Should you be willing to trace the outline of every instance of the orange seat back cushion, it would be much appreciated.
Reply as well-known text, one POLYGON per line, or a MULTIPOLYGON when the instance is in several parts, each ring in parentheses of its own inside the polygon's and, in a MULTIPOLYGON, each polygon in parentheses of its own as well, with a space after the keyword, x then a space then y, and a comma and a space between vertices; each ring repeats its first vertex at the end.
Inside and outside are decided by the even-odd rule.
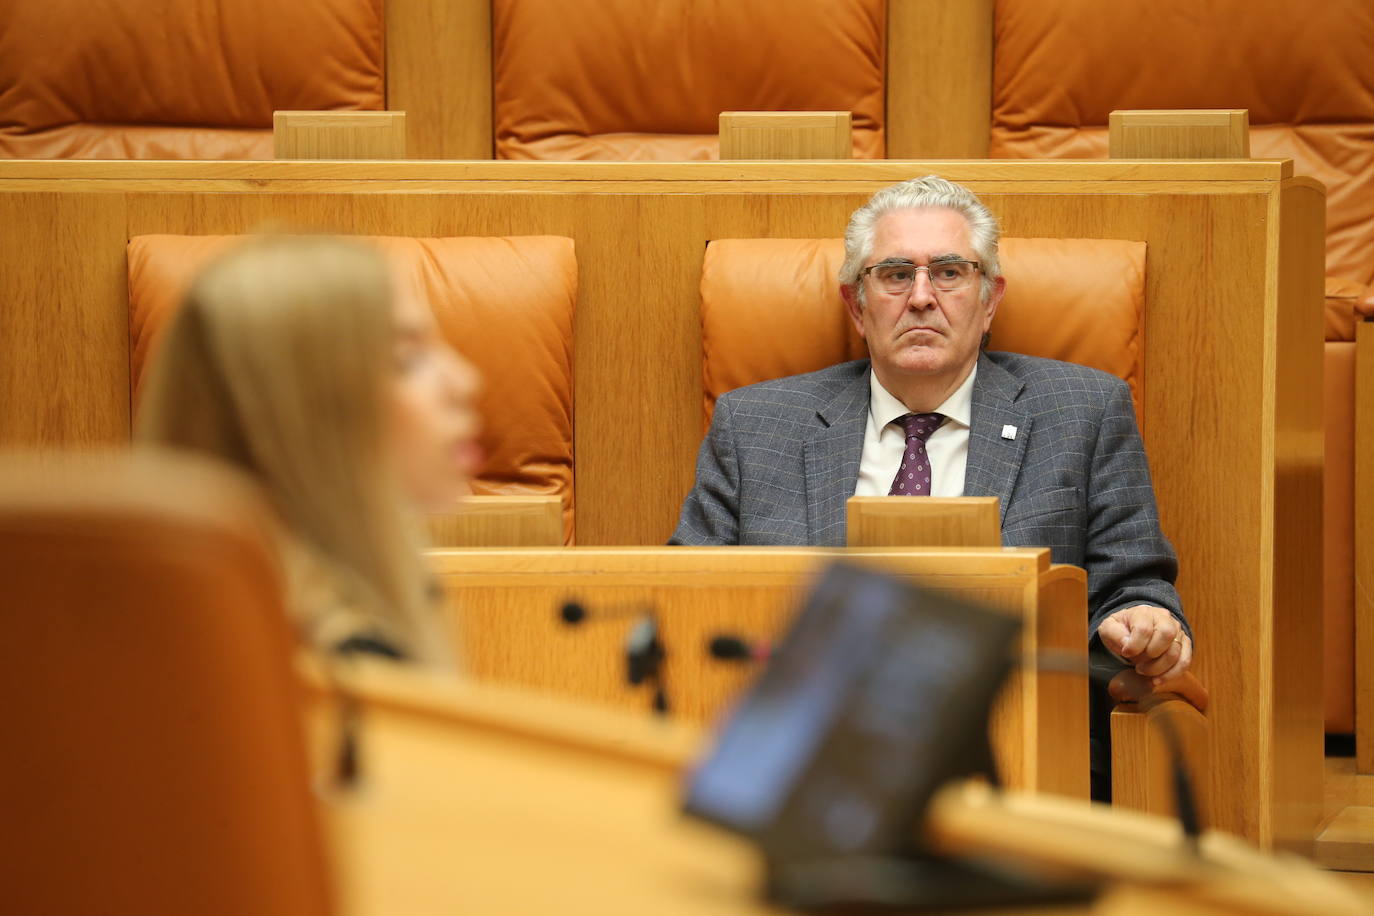
MULTIPOLYGON (((728 239, 712 241, 707 247, 701 284, 704 402, 707 423, 719 395, 745 384, 811 371, 868 354, 849 318, 839 291, 837 275, 844 256, 841 240, 728 239)), ((1143 397, 1145 243, 1121 240, 1008 238, 1001 240, 1000 259, 1008 287, 992 324, 989 348, 1057 359, 1101 369, 1128 381, 1139 413, 1143 397)))
POLYGON ((6 0, 5 23, 0 29, 0 158, 271 159, 273 110, 383 109, 383 0, 242 0, 210 4, 189 0, 6 0))
POLYGON ((718 158, 718 115, 725 110, 850 110, 853 115, 853 152, 856 157, 883 157, 886 0, 604 0, 571 4, 564 0, 493 0, 494 115, 497 159, 697 160, 718 158))
MULTIPOLYGON (((1107 123, 1112 109, 1248 109, 1252 127, 1250 151, 1253 158, 1292 158, 1296 174, 1313 176, 1327 186, 1327 273, 1361 290, 1374 283, 1374 17, 1374 5, 1365 0, 1333 0, 1300 6, 1278 0, 1157 0, 1148 4, 1104 4, 1095 0, 997 0, 995 24, 994 108, 990 155, 995 158, 1105 158, 1108 153, 1107 123)), ((1354 296, 1327 305, 1352 310, 1354 296)))
MULTIPOLYGON (((478 405, 484 422, 480 440, 486 460, 472 485, 478 495, 543 494, 563 497, 565 540, 571 543, 573 528, 572 332, 578 270, 571 238, 538 236, 505 238, 367 238, 384 251, 401 281, 422 300, 430 303, 445 339, 476 366, 483 380, 478 405)), ((160 333, 179 304, 197 271, 239 237, 150 235, 134 237, 128 245, 131 375, 134 401, 160 333)))

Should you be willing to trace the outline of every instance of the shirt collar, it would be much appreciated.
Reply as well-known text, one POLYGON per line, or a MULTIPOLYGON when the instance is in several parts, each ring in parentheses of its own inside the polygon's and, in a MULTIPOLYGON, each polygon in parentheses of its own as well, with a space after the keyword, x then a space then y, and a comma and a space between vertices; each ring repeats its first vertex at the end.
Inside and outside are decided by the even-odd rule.
MULTIPOLYGON (((885 389, 875 374, 870 371, 870 421, 876 431, 880 431, 887 425, 912 412, 898 399, 885 389)), ((971 411, 972 389, 978 369, 976 361, 969 373, 959 387, 934 411, 947 417, 949 422, 957 423, 967 428, 971 426, 971 411)))

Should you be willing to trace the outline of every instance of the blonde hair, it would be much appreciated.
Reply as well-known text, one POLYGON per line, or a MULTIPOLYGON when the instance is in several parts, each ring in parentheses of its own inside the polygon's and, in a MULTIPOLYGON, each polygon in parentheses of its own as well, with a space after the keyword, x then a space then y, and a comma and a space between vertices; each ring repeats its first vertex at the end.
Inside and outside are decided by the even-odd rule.
POLYGON ((452 656, 440 634, 430 576, 424 570, 419 521, 408 509, 385 445, 385 388, 392 369, 394 333, 391 278, 380 252, 356 242, 327 237, 262 236, 238 245, 201 271, 165 334, 142 395, 134 438, 209 454, 243 468, 260 482, 286 529, 283 549, 291 601, 300 623, 314 641, 323 643, 357 623, 397 642, 410 657, 447 665, 452 656))

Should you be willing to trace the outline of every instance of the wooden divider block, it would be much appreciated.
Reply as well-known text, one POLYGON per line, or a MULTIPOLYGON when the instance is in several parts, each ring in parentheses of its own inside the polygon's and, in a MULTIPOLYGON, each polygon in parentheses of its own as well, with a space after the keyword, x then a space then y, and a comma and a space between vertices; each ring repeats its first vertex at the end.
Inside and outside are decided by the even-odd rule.
POLYGON ((335 160, 402 159, 406 157, 405 111, 275 111, 274 116, 274 156, 278 159, 328 159, 335 160))
POLYGON ((719 120, 720 158, 726 160, 846 159, 852 156, 851 115, 848 111, 803 112, 736 112, 721 112, 719 120))
POLYGON ((1176 818, 1177 808, 1173 778, 1175 761, 1163 728, 1172 728, 1177 737, 1198 806, 1204 817, 1204 826, 1209 826, 1208 783, 1211 761, 1207 718, 1183 699, 1166 699, 1146 709, 1132 704, 1121 704, 1111 714, 1113 806, 1176 818), (1160 724, 1162 717, 1170 720, 1167 726, 1160 724))
POLYGON ((1355 537, 1354 551, 1355 567, 1356 746, 1357 770, 1360 774, 1374 774, 1374 321, 1362 321, 1356 325, 1355 435, 1354 499, 1355 537))
POLYGON ((1109 156, 1114 159, 1249 159, 1249 136, 1248 109, 1229 110, 1121 110, 1111 112, 1109 118, 1109 156))
POLYGON ((849 547, 997 547, 1001 545, 998 498, 994 497, 963 497, 953 498, 851 497, 847 502, 847 541, 849 547))
POLYGON ((441 548, 488 547, 559 547, 563 545, 562 500, 557 496, 476 496, 467 498, 459 513, 429 516, 427 520, 433 546, 441 548))

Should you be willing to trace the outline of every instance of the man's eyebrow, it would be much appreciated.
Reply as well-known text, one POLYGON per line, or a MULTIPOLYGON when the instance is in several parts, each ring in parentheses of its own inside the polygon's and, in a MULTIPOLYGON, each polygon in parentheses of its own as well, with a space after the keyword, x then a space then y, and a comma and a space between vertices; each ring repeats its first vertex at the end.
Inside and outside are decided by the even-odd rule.
POLYGON ((949 261, 961 261, 966 260, 963 255, 956 253, 946 253, 934 257, 930 259, 930 263, 937 263, 949 261))
POLYGON ((889 266, 915 266, 915 262, 905 258, 895 257, 888 257, 873 265, 874 267, 889 266))

